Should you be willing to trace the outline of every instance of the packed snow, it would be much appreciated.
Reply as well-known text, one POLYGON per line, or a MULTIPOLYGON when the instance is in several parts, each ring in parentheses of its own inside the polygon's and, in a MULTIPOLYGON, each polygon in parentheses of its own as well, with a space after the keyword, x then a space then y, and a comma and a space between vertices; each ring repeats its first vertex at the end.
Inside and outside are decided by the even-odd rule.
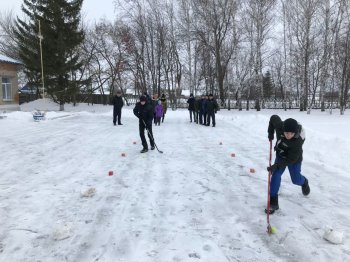
POLYGON ((168 110, 164 122, 159 126, 153 126, 154 137, 161 154, 156 150, 140 154, 142 148, 138 128, 138 121, 132 111, 133 107, 124 107, 122 113, 122 126, 112 126, 112 106, 80 104, 76 106, 65 105, 65 111, 59 112, 57 105, 45 99, 21 105, 21 111, 1 113, 0 124, 1 135, 0 216, 0 262, 71 261, 75 262, 100 261, 110 262, 121 261, 133 262, 200 261, 207 262, 254 261, 350 261, 350 189, 350 113, 341 116, 336 110, 332 114, 315 110, 309 114, 295 110, 232 111, 222 110, 216 114, 216 128, 190 123, 187 109, 168 110), (300 122, 306 130, 302 174, 308 178, 311 190, 310 196, 303 196, 300 187, 292 184, 287 169, 283 175, 279 198, 280 210, 270 216, 271 224, 276 230, 275 234, 267 235, 266 208, 269 153, 267 131, 269 116, 276 113, 283 119, 291 117, 300 122), (36 109, 46 111, 45 120, 34 121, 32 112, 36 109))

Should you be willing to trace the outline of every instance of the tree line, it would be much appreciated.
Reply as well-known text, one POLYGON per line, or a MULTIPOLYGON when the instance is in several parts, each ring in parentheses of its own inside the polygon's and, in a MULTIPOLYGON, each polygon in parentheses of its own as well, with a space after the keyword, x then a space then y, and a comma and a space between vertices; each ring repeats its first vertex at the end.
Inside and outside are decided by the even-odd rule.
POLYGON ((281 101, 286 110, 291 101, 296 102, 301 111, 310 111, 316 104, 320 104, 323 111, 334 102, 343 114, 349 102, 350 67, 350 2, 346 0, 200 0, 176 0, 172 1, 150 0, 113 0, 116 9, 114 21, 102 20, 90 25, 81 14, 82 0, 67 1, 41 0, 24 0, 23 5, 24 18, 16 18, 10 13, 1 14, 0 25, 1 31, 0 52, 23 61, 26 80, 39 90, 43 79, 49 96, 62 105, 68 102, 76 102, 76 94, 113 94, 117 88, 123 92, 136 95, 146 91, 152 95, 168 94, 170 104, 176 105, 184 89, 196 95, 214 93, 222 107, 227 107, 233 102, 240 109, 243 101, 253 101, 257 110, 265 108, 270 101, 281 101), (40 38, 42 47, 43 74, 40 61, 40 38), (39 20, 42 29, 39 33, 39 20))

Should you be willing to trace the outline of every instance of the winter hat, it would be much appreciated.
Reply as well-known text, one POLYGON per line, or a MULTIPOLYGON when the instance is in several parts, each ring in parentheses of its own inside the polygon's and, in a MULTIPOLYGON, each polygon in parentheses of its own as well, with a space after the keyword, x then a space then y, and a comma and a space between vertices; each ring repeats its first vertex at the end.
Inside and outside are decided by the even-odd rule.
POLYGON ((144 102, 147 101, 146 96, 142 95, 140 98, 141 103, 143 100, 144 102))
POLYGON ((190 93, 190 97, 194 96, 193 95, 193 93, 190 93))
POLYGON ((297 133, 298 131, 298 123, 295 119, 289 118, 290 119, 286 119, 283 123, 283 130, 284 132, 288 132, 297 133))
POLYGON ((213 97, 213 94, 209 94, 209 97, 213 97))

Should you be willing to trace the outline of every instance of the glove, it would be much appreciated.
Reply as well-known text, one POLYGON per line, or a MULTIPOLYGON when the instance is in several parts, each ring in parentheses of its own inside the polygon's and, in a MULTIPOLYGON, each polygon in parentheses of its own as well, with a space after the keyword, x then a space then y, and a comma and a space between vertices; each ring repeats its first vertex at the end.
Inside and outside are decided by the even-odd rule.
POLYGON ((273 135, 268 135, 269 142, 270 140, 271 142, 274 138, 274 135, 272 134, 273 135))
POLYGON ((278 169, 278 168, 277 164, 274 164, 272 165, 268 167, 267 166, 267 171, 271 172, 272 173, 278 169))

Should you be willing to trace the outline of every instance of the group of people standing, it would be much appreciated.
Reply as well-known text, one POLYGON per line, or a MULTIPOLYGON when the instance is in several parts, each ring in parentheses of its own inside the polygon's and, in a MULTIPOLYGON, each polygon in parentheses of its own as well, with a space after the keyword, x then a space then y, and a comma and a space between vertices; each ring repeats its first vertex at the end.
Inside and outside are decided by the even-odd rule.
POLYGON ((195 98, 191 92, 189 99, 187 100, 189 113, 190 113, 190 122, 194 121, 195 123, 200 124, 206 126, 210 126, 211 120, 212 122, 212 126, 214 127, 216 126, 215 115, 219 109, 218 103, 217 102, 214 98, 212 94, 207 95, 203 95, 199 98, 195 98))

